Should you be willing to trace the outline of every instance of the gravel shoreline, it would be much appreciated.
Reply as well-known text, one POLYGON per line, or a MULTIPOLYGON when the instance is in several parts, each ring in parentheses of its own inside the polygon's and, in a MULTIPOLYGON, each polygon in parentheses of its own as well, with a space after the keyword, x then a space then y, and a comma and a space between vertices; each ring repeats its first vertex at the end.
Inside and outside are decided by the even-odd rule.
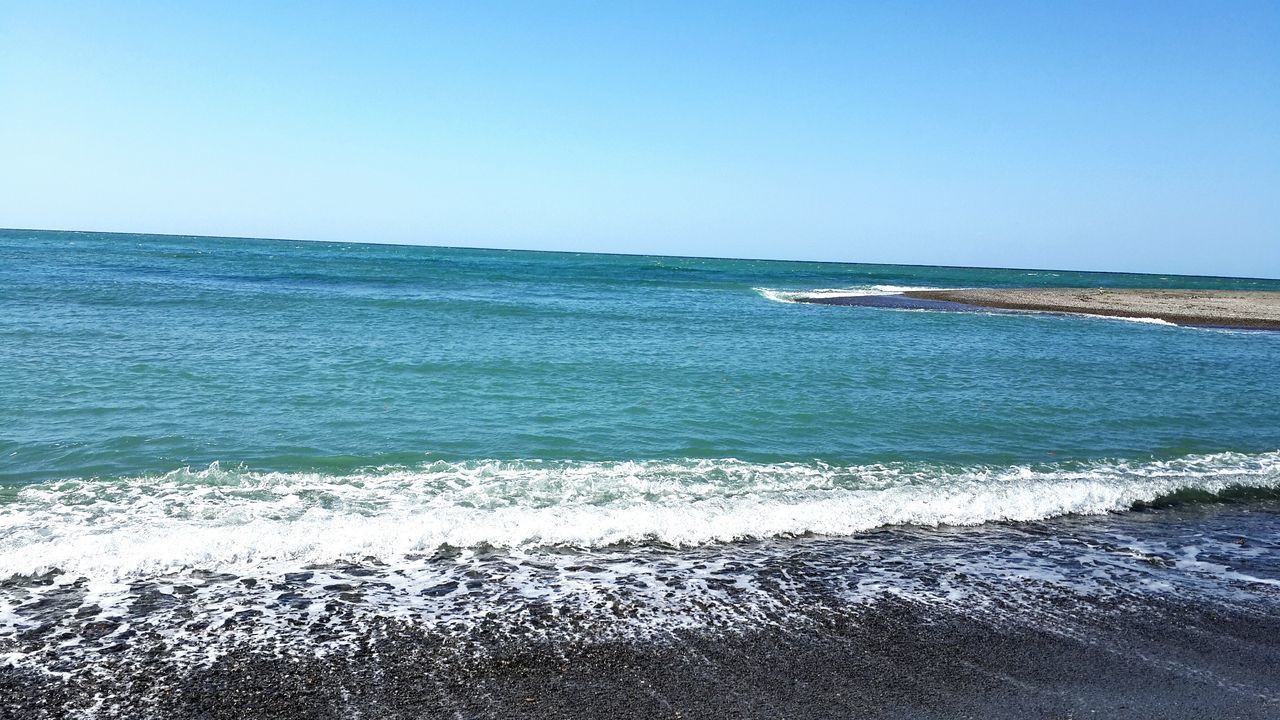
POLYGON ((990 288, 985 289, 925 290, 904 292, 901 296, 924 301, 940 301, 985 308, 1075 313, 1134 318, 1154 318, 1175 324, 1250 329, 1280 329, 1280 292, 1255 291, 1136 289, 1084 288, 990 288))
POLYGON ((876 604, 794 623, 728 632, 682 632, 654 641, 529 641, 496 634, 464 646, 423 627, 389 621, 372 628, 365 642, 338 654, 277 656, 244 646, 205 668, 182 668, 157 659, 132 667, 103 666, 104 680, 63 680, 10 669, 0 670, 4 718, 55 718, 83 716, 68 707, 95 708, 97 698, 110 698, 88 716, 143 718, 611 718, 1065 718, 1069 717, 1184 718, 1274 718, 1280 711, 1279 619, 1218 607, 1112 602, 1074 608, 1075 628, 1005 623, 888 595, 876 604))
MULTIPOLYGON (((210 581, 209 593, 176 593, 161 605, 153 587, 138 582, 127 613, 106 621, 97 607, 71 602, 72 586, 20 602, 17 610, 34 621, 16 635, 0 636, 0 719, 168 720, 281 718, 390 720, 432 718, 994 718, 1274 718, 1280 716, 1280 571, 1275 534, 1280 504, 1256 500, 1244 503, 1174 505, 1116 515, 954 528, 890 528, 846 538, 811 537, 685 549, 626 548, 565 556, 602 580, 583 600, 531 601, 536 585, 567 581, 570 570, 552 567, 550 554, 526 560, 546 566, 546 575, 508 582, 518 560, 498 552, 466 572, 475 588, 429 600, 479 610, 470 620, 428 616, 408 602, 378 604, 372 590, 390 578, 375 565, 351 567, 350 585, 330 586, 323 608, 300 605, 309 583, 326 584, 321 569, 259 580, 277 600, 275 609, 255 607, 244 577, 210 581), (685 561, 654 593, 636 585, 629 563, 660 566, 666 558, 685 561), (235 622, 184 633, 181 628, 201 619, 202 605, 235 617, 235 622)), ((9 579, 9 593, 29 593, 22 579, 9 579)))

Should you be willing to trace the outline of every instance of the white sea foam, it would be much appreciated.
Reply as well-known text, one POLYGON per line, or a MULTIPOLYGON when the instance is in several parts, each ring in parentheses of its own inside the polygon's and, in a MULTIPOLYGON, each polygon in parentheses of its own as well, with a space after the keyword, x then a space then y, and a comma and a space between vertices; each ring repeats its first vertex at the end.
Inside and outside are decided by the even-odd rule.
POLYGON ((1099 319, 1111 320, 1144 324, 1148 324, 1175 327, 1180 327, 1176 324, 1159 318, 1141 317, 1134 317, 1107 315, 1081 312, 1060 311, 1043 311, 1047 313, 1073 315, 1099 319))
MULTIPOLYGON (((912 291, 947 290, 956 288, 917 286, 869 285, 846 288, 826 288, 807 290, 783 290, 759 287, 753 289, 763 297, 776 302, 787 303, 801 303, 823 298, 854 297, 897 295, 912 291)), ((987 311, 979 311, 975 314, 997 314, 1004 315, 1013 314, 1036 315, 1070 315, 1109 320, 1174 327, 1181 327, 1174 323, 1158 318, 1113 316, 1081 312, 1025 310, 1009 311, 1005 310, 994 313, 987 311)), ((885 308, 891 310, 898 310, 912 312, 940 312, 929 308, 885 308)))
POLYGON ((149 477, 53 482, 28 487, 0 508, 0 578, 59 570, 105 583, 192 569, 244 571, 269 565, 298 565, 374 558, 386 562, 443 547, 603 547, 620 543, 657 543, 682 546, 804 534, 847 535, 886 525, 963 525, 1121 511, 1185 488, 1217 492, 1234 485, 1280 488, 1280 451, 1252 455, 1225 453, 1143 463, 1118 461, 1068 465, 953 468, 921 464, 836 466, 819 463, 751 463, 731 459, 629 462, 438 462, 411 468, 384 468, 337 476, 313 473, 270 473, 213 466, 149 477))
POLYGON ((776 302, 787 303, 803 302, 820 298, 896 295, 909 291, 942 290, 947 288, 920 286, 864 285, 845 288, 826 288, 802 290, 787 290, 759 287, 753 289, 763 297, 776 302))

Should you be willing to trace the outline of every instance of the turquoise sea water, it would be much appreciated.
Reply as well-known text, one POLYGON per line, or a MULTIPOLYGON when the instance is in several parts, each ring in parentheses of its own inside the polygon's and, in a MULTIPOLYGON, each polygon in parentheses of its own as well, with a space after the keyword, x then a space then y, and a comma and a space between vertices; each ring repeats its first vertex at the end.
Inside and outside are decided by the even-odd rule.
POLYGON ((142 568, 211 567, 246 561, 324 562, 371 556, 389 559, 446 546, 600 546, 618 542, 688 544, 809 534, 844 535, 893 524, 965 524, 1114 511, 1180 494, 1275 488, 1280 473, 1280 333, 1220 331, 1065 315, 919 312, 790 303, 810 293, 885 293, 907 287, 1116 286, 1280 289, 1280 281, 1141 275, 575 254, 111 234, 5 231, 0 236, 0 544, 0 574, 69 570, 123 577, 142 568))
POLYGON ((1209 331, 1077 317, 951 314, 789 304, 770 300, 767 292, 905 286, 1130 286, 1280 289, 1280 281, 1060 272, 621 256, 6 230, 0 237, 0 476, 6 487, 60 479, 133 477, 219 463, 259 470, 342 474, 373 466, 409 466, 430 460, 529 460, 607 461, 735 458, 751 462, 881 463, 894 461, 996 466, 1105 459, 1151 460, 1225 451, 1256 453, 1280 449, 1280 334, 1209 331))

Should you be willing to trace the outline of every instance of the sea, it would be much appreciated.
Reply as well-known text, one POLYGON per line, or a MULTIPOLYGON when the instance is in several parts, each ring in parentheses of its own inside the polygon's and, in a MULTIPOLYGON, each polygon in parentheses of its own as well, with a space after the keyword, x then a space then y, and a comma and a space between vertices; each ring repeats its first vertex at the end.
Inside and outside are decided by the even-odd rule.
MULTIPOLYGON (((0 230, 0 697, 12 717, 214 716, 252 673, 244 658, 347 668, 352 682, 330 675, 320 702, 338 716, 392 717, 407 700, 368 695, 379 646, 424 664, 444 655, 470 666, 540 648, 567 662, 594 647, 687 648, 780 628, 793 635, 857 620, 885 606, 970 619, 998 634, 1015 627, 1057 638, 1106 638, 1095 617, 1123 608, 1264 619, 1280 617, 1280 332, 1181 327, 1158 321, 1031 313, 954 312, 809 304, 806 298, 968 287, 1143 287, 1280 291, 1280 280, 520 251, 283 240, 0 230)), ((1162 672, 1223 694, 1243 717, 1280 712, 1275 667, 1206 665, 1155 651, 1162 672)), ((1280 658, 1279 643, 1251 638, 1252 652, 1280 658)))

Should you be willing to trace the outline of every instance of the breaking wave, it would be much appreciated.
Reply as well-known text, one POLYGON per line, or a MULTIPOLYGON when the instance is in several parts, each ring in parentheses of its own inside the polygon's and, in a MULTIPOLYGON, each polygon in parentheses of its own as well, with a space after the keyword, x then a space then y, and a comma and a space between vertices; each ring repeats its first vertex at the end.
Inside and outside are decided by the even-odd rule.
POLYGON ((687 546, 796 535, 848 535, 887 525, 972 525, 996 521, 1029 521, 1067 514, 1100 514, 1167 502, 1201 501, 1249 491, 1273 495, 1280 486, 1280 451, 1256 454, 1223 453, 1147 462, 1119 461, 995 467, 966 467, 926 464, 831 465, 822 463, 754 463, 731 459, 621 462, 477 461, 375 469, 344 475, 262 472, 218 465, 135 478, 60 481, 29 486, 0 506, 0 578, 59 570, 109 580, 195 568, 229 570, 271 565, 375 559, 387 562, 444 547, 603 547, 625 543, 687 546))
POLYGON ((809 301, 817 298, 895 295, 910 291, 935 290, 941 290, 945 288, 917 286, 870 285, 845 288, 825 288, 805 290, 784 290, 760 287, 752 288, 761 296, 772 301, 784 303, 793 303, 809 301))

